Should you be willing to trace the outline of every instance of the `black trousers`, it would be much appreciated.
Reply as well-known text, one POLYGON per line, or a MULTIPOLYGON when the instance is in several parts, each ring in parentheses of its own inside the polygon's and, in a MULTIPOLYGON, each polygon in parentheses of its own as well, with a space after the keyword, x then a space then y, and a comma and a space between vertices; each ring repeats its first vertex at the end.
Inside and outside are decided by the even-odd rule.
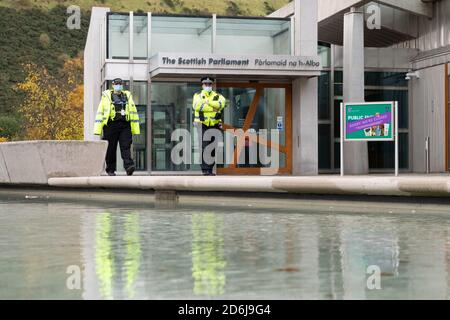
MULTIPOLYGON (((215 144, 217 148, 217 141, 215 141, 215 137, 213 136, 212 135, 211 141, 205 141, 204 139, 205 133, 209 130, 220 130, 220 129, 219 125, 211 126, 207 126, 203 124, 201 124, 202 128, 202 147, 201 160, 202 158, 201 168, 202 172, 207 173, 212 173, 213 169, 215 165, 215 161, 211 164, 206 163, 205 159, 203 154, 205 149, 211 144, 215 144)), ((215 147, 211 154, 212 157, 215 157, 215 153, 216 149, 215 147)))
POLYGON ((119 144, 125 170, 126 169, 134 165, 134 162, 131 157, 132 136, 130 123, 125 121, 110 121, 103 129, 103 140, 108 141, 108 146, 106 156, 106 172, 115 172, 117 168, 117 158, 116 160, 117 145, 119 144))

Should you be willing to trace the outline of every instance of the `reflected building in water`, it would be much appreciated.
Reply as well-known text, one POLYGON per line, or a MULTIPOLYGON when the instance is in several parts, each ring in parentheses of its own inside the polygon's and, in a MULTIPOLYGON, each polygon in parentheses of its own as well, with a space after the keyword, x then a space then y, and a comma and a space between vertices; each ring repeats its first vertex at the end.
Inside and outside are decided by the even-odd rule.
POLYGON ((117 212, 83 215, 82 258, 85 264, 84 293, 82 298, 123 299, 193 299, 216 298, 251 299, 346 299, 448 298, 449 277, 448 272, 448 226, 423 219, 423 223, 391 216, 367 216, 316 214, 273 214, 254 212, 236 212, 226 213, 195 210, 163 210, 159 212, 117 212), (370 290, 367 285, 369 266, 378 266, 381 271, 381 290, 370 290))

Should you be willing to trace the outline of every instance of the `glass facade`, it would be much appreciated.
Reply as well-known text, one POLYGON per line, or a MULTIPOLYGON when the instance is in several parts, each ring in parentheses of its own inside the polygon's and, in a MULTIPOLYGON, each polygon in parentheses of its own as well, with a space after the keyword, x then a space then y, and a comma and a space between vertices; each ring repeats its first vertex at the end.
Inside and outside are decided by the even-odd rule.
POLYGON ((319 169, 331 169, 331 156, 332 154, 330 149, 331 145, 331 121, 330 98, 330 72, 322 72, 322 73, 318 80, 318 116, 319 120, 318 129, 319 130, 318 135, 319 143, 318 147, 319 157, 319 169))
MULTIPOLYGON (((148 14, 133 14, 132 30, 130 30, 130 14, 111 13, 107 15, 108 19, 107 59, 130 59, 130 32, 132 32, 132 52, 134 60, 143 60, 159 52, 213 53, 213 43, 216 43, 216 53, 229 54, 261 54, 274 55, 291 53, 291 19, 217 17, 215 35, 213 28, 213 16, 206 17, 157 15, 151 15, 151 28, 148 27, 148 14), (149 52, 148 34, 149 30, 151 43, 149 52)), ((200 89, 197 83, 179 82, 151 82, 151 114, 147 114, 147 82, 134 81, 131 85, 128 80, 125 85, 126 89, 132 88, 134 98, 141 119, 141 135, 133 137, 134 158, 138 170, 167 171, 200 171, 197 128, 193 125, 192 104, 192 95, 200 89), (171 141, 171 133, 177 129, 186 129, 191 133, 192 157, 191 164, 175 165, 170 158, 170 151, 176 143, 171 141), (147 117, 151 124, 151 151, 152 167, 147 167, 147 117)), ((264 88, 250 129, 273 129, 277 127, 277 119, 285 120, 285 90, 278 88, 264 88)), ((225 95, 232 108, 227 108, 223 118, 237 128, 241 128, 256 88, 227 88, 217 89, 225 95)), ((284 132, 280 131, 281 144, 286 144, 284 132)), ((286 163, 286 154, 280 154, 282 165, 286 163)), ((108 80, 106 84, 109 88, 111 84, 108 80)))
MULTIPOLYGON (((213 53, 214 36, 216 45, 216 53, 227 54, 244 54, 291 55, 291 24, 290 19, 260 18, 239 18, 217 17, 216 35, 213 31, 213 17, 176 16, 162 15, 151 15, 151 49, 150 56, 160 52, 207 53, 213 53)), ((130 14, 110 13, 108 17, 108 48, 107 59, 128 59, 130 54, 129 42, 130 38, 130 14)), ((133 14, 133 58, 137 60, 148 58, 148 14, 133 14)))
POLYGON ((330 146, 332 145, 331 140, 331 128, 330 124, 319 123, 318 128, 319 131, 318 136, 319 143, 318 147, 319 157, 319 169, 331 169, 331 153, 330 146))
POLYGON ((221 18, 217 18, 217 37, 216 52, 222 54, 261 54, 274 55, 283 54, 287 55, 291 54, 291 46, 290 20, 266 19, 257 19, 221 18))
POLYGON ((318 104, 319 110, 318 114, 319 120, 329 120, 331 111, 330 110, 330 72, 322 72, 322 73, 318 80, 319 84, 319 91, 318 104))
MULTIPOLYGON (((284 125, 286 122, 286 88, 272 88, 268 87, 261 89, 261 95, 258 99, 255 112, 251 115, 251 106, 255 99, 257 89, 249 84, 249 87, 237 87, 229 86, 217 89, 226 99, 228 104, 223 113, 224 117, 224 123, 236 129, 242 129, 246 120, 250 124, 249 131, 257 134, 264 129, 269 131, 278 129, 276 124, 280 118, 284 125)), ((254 152, 258 152, 261 145, 253 141, 247 140, 245 143, 245 164, 238 164, 237 168, 256 168, 267 167, 268 165, 263 164, 258 160, 251 163, 250 158, 250 151, 253 147, 254 152)), ((283 146, 286 142, 286 132, 283 127, 279 132, 279 144, 283 146)), ((279 160, 279 166, 282 168, 286 166, 286 157, 284 153, 280 153, 279 160)), ((271 137, 268 133, 266 141, 271 141, 271 137)), ((234 146, 229 150, 233 150, 237 142, 235 139, 234 146)), ((228 150, 227 145, 225 140, 225 150, 228 150)), ((224 165, 225 169, 229 165, 224 165)))
MULTIPOLYGON (((130 30, 130 14, 109 13, 108 18, 107 58, 112 59, 129 59, 130 51, 130 33, 133 32, 133 58, 139 61, 160 52, 212 53, 215 45, 216 54, 238 54, 291 55, 291 19, 217 17, 215 34, 213 16, 185 16, 151 15, 151 28, 148 27, 148 14, 133 14, 133 30, 130 30), (149 53, 148 33, 151 29, 149 53)), ((139 170, 168 171, 179 171, 200 170, 199 164, 185 165, 174 165, 170 159, 170 151, 175 143, 170 141, 172 131, 182 127, 192 133, 192 163, 199 163, 199 156, 197 143, 198 133, 192 122, 192 95, 200 89, 198 85, 187 82, 153 82, 151 89, 152 103, 151 114, 147 114, 147 83, 134 81, 132 85, 134 97, 140 114, 142 135, 134 138, 135 157, 139 170), (146 124, 147 118, 152 121, 151 130, 151 149, 152 168, 147 168, 146 148, 147 142, 146 124)), ((339 170, 340 104, 343 98, 343 73, 339 70, 331 74, 331 49, 327 43, 318 43, 318 51, 324 70, 319 78, 318 105, 319 168, 321 172, 339 170)), ((376 101, 399 101, 400 152, 400 169, 409 169, 409 116, 407 83, 402 72, 379 72, 371 71, 365 73, 365 98, 367 102, 376 101)), ((283 89, 265 88, 258 105, 250 129, 270 129, 277 125, 277 119, 287 120, 284 108, 286 96, 283 89)), ((224 113, 225 122, 238 128, 242 126, 255 93, 255 87, 251 86, 217 88, 227 99, 230 107, 224 113)), ((393 169, 394 143, 369 142, 369 165, 372 171, 393 169)), ((286 137, 281 133, 282 144, 286 143, 286 137)), ((286 164, 286 156, 282 154, 282 162, 286 164)))
MULTIPOLYGON (((408 169, 409 166, 408 161, 409 144, 408 137, 409 122, 408 109, 408 90, 402 88, 396 89, 381 88, 376 90, 370 89, 365 89, 365 98, 367 102, 386 101, 398 101, 399 129, 400 136, 399 143, 399 167, 402 169, 408 169)), ((394 154, 395 150, 394 146, 394 142, 368 142, 369 154, 369 166, 373 169, 394 169, 394 154)))
POLYGON ((197 131, 193 124, 193 119, 192 102, 194 93, 199 92, 199 85, 183 82, 152 82, 151 88, 152 104, 151 112, 152 130, 152 171, 185 171, 200 170, 198 148, 196 148, 196 141, 198 138, 197 131), (176 165, 171 160, 171 151, 177 143, 171 141, 172 133, 177 129, 184 129, 190 132, 192 139, 191 144, 192 148, 191 157, 191 164, 176 165))
MULTIPOLYGON (((193 123, 192 99, 194 94, 202 89, 197 83, 177 82, 152 82, 152 171, 200 171, 199 134, 198 129, 193 123), (171 142, 171 135, 177 129, 183 129, 189 131, 191 138, 191 164, 175 165, 171 159, 171 151, 178 142, 171 142)), ((277 129, 277 120, 281 117, 285 121, 286 92, 284 88, 263 88, 259 99, 256 110, 250 123, 250 130, 257 132, 261 129, 277 129)), ((217 92, 221 93, 227 99, 227 106, 223 113, 224 123, 236 129, 243 128, 256 92, 255 87, 238 87, 227 86, 217 88, 217 92)), ((256 168, 266 166, 260 163, 249 163, 249 150, 253 142, 246 141, 245 155, 246 163, 236 166, 240 168, 256 168)), ((280 144, 284 145, 286 141, 285 132, 283 128, 280 132, 280 144)), ((285 154, 280 154, 280 166, 284 167, 287 163, 285 154)), ((219 167, 228 167, 228 165, 220 165, 219 167)), ((227 150, 226 140, 224 150, 227 150)), ((257 151, 260 146, 255 145, 257 151)))
POLYGON ((318 55, 320 56, 323 68, 329 68, 331 64, 331 52, 330 45, 324 43, 320 43, 319 41, 318 48, 318 55))
POLYGON ((130 34, 129 25, 130 20, 129 15, 112 13, 108 15, 108 46, 107 58, 112 59, 129 59, 129 42, 130 34))
MULTIPOLYGON (((323 171, 334 170, 340 169, 340 104, 343 100, 343 71, 334 71, 334 84, 330 84, 330 72, 323 73, 319 80, 319 169, 323 171), (333 110, 330 110, 330 85, 334 86, 333 110), (330 127, 333 126, 334 130, 330 127)), ((390 101, 398 101, 399 109, 399 165, 400 169, 409 170, 409 119, 408 86, 405 77, 405 73, 389 72, 365 72, 365 102, 390 101)), ((374 172, 394 169, 394 142, 368 142, 369 158, 369 168, 374 172)))
POLYGON ((139 116, 141 134, 137 136, 133 136, 133 146, 134 158, 136 165, 136 169, 140 171, 144 171, 148 169, 147 162, 147 105, 148 107, 147 99, 148 95, 147 91, 148 87, 148 83, 144 81, 133 81, 133 88, 132 92, 134 101, 136 105, 139 116))
POLYGON ((196 53, 210 53, 212 49, 212 17, 188 17, 166 16, 152 16, 151 41, 151 56, 159 52, 173 52, 196 53))
POLYGON ((147 15, 134 15, 133 20, 133 51, 134 59, 139 60, 143 59, 147 59, 148 55, 148 19, 147 15))

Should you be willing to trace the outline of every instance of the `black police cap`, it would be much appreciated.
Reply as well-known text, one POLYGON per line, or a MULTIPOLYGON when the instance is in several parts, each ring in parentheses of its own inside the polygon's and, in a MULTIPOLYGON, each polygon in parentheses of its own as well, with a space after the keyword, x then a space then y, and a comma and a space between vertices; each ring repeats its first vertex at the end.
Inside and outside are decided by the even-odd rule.
POLYGON ((211 77, 204 77, 201 79, 201 83, 214 83, 215 81, 215 79, 211 77))

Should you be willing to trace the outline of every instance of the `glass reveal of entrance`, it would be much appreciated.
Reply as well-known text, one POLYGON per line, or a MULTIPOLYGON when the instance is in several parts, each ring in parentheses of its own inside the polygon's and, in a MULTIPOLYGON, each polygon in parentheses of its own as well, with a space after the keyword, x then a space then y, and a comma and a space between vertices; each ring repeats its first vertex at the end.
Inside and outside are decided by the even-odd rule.
MULTIPOLYGON (((233 139, 233 146, 228 146, 225 140, 224 151, 231 150, 233 163, 219 165, 218 174, 260 174, 262 168, 270 166, 270 164, 264 164, 259 159, 255 162, 250 162, 250 151, 253 147, 258 153, 261 146, 267 147, 269 156, 274 152, 279 152, 279 174, 291 173, 291 84, 222 83, 218 83, 217 90, 227 99, 227 106, 224 111, 224 129, 241 129, 245 132, 256 133, 255 140, 251 136, 246 138, 244 149, 239 149, 237 139, 233 139), (279 137, 279 141, 271 141, 270 130, 277 130, 279 137), (246 163, 238 164, 238 159, 242 151, 246 163), (267 139, 258 135, 264 129, 268 131, 267 139)), ((192 104, 192 96, 201 89, 198 84, 181 82, 152 82, 152 171, 200 171, 200 165, 199 131, 193 123, 192 104), (177 129, 184 129, 190 133, 191 143, 191 163, 175 164, 171 158, 171 152, 178 142, 172 140, 172 133, 177 129)))

